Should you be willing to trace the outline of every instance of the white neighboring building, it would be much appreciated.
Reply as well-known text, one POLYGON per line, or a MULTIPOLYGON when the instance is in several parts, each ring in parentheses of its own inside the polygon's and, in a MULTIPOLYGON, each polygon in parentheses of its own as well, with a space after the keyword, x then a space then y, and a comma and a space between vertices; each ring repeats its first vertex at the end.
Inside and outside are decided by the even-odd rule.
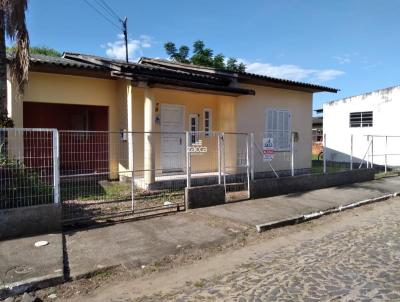
POLYGON ((373 160, 374 164, 385 165, 385 154, 387 154, 387 162, 388 166, 400 166, 400 86, 396 86, 334 101, 324 104, 323 109, 323 130, 326 137, 326 144, 327 150, 325 154, 327 161, 350 162, 351 146, 351 135, 353 135, 353 162, 358 163, 364 158, 372 161, 372 148, 373 150, 373 160), (369 144, 367 135, 375 135, 368 156, 367 152, 369 144))

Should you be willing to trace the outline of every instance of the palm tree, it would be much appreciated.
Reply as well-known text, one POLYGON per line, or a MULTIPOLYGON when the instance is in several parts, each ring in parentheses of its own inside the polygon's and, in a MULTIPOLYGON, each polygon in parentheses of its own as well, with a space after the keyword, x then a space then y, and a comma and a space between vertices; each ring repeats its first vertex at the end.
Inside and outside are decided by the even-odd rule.
POLYGON ((13 81, 16 85, 18 94, 19 97, 23 94, 25 85, 28 80, 29 58, 29 37, 25 20, 25 14, 28 4, 28 0, 0 0, 0 122, 3 122, 9 126, 13 122, 7 119, 7 59, 5 39, 6 35, 13 41, 15 41, 15 45, 10 66, 10 70, 13 81))

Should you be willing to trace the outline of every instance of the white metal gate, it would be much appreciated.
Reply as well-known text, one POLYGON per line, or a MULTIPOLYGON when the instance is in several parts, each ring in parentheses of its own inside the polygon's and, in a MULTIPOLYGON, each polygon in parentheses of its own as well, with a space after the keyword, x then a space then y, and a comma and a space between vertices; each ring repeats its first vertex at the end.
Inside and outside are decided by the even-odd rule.
POLYGON ((184 209, 184 189, 186 181, 181 159, 175 162, 171 160, 167 170, 161 163, 161 151, 162 139, 164 135, 173 135, 185 139, 185 133, 140 132, 77 131, 60 131, 60 178, 61 198, 63 206, 63 218, 65 223, 72 223, 79 220, 106 219, 125 216, 137 217, 138 216, 159 214, 184 209))
POLYGON ((251 161, 250 154, 250 134, 244 133, 235 133, 213 132, 196 131, 187 133, 186 141, 188 146, 187 153, 187 173, 188 187, 219 184, 224 185, 225 189, 227 202, 241 200, 249 198, 250 168, 251 161))

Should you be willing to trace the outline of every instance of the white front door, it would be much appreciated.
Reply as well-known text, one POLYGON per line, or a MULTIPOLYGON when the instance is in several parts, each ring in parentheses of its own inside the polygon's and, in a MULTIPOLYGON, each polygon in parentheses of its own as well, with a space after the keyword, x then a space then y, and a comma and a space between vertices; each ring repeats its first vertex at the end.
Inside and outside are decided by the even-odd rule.
POLYGON ((180 105, 165 104, 161 104, 161 161, 162 171, 165 172, 184 171, 185 165, 185 154, 184 150, 185 146, 184 121, 184 107, 180 105))

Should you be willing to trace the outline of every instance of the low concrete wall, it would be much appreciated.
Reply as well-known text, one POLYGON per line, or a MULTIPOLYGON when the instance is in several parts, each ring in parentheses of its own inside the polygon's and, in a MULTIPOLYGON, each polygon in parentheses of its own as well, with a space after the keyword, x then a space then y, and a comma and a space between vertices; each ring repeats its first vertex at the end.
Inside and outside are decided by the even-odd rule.
POLYGON ((0 210, 0 240, 24 236, 58 232, 61 232, 61 205, 48 204, 46 205, 42 205, 9 209, 0 210))
POLYGON ((375 169, 358 169, 356 170, 324 174, 310 174, 291 177, 256 179, 250 183, 250 198, 257 198, 268 197, 306 191, 319 189, 328 187, 337 186, 359 182, 368 181, 374 179, 375 169))
POLYGON ((197 187, 185 188, 185 198, 188 209, 191 209, 216 205, 225 204, 225 192, 224 185, 210 185, 208 186, 201 186, 197 187))

